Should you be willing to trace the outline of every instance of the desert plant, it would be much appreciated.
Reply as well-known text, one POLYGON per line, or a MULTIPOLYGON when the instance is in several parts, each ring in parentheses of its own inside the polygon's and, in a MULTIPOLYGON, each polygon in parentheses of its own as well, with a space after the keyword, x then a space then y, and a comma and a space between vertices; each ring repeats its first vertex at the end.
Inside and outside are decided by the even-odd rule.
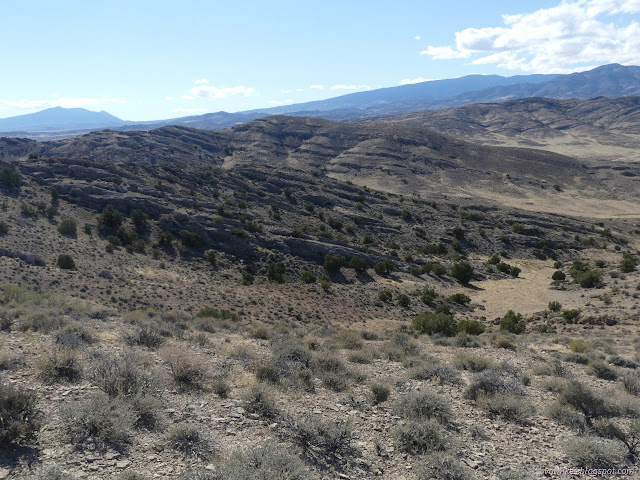
POLYGON ((160 351, 160 355, 169 366, 173 380, 179 388, 186 389, 199 390, 204 388, 204 383, 208 376, 208 370, 205 363, 199 357, 195 357, 187 352, 174 347, 166 347, 160 351))
POLYGON ((201 237, 198 233, 184 229, 179 231, 179 236, 182 243, 185 247, 190 248, 197 248, 201 247, 204 243, 201 237))
POLYGON ((552 280, 556 282, 561 282, 565 280, 566 278, 566 274, 560 270, 556 270, 552 275, 552 280))
POLYGON ((587 386, 577 381, 569 381, 564 387, 561 392, 559 401, 563 404, 569 405, 583 414, 588 425, 592 427, 594 419, 611 417, 619 414, 619 408, 595 392, 587 386))
POLYGON ((65 219, 60 222, 57 228, 60 234, 70 236, 76 236, 77 232, 77 222, 73 219, 65 219))
POLYGON ((137 329, 132 333, 126 336, 125 340, 130 345, 137 345, 146 347, 150 349, 157 349, 165 342, 165 338, 163 337, 157 324, 151 323, 143 323, 137 327, 137 329))
POLYGON ((385 289, 378 293, 378 300, 388 303, 392 301, 392 294, 389 290, 385 289))
POLYGON ((582 437, 574 437, 566 441, 564 445, 564 452, 573 464, 592 469, 610 469, 619 467, 623 464, 624 454, 623 449, 613 441, 589 436, 582 437))
POLYGON ((457 293, 447 297, 445 301, 455 303, 462 305, 464 305, 470 303, 471 299, 466 295, 462 293, 457 293))
POLYGON ((99 392, 80 404, 64 406, 61 413, 64 420, 64 431, 70 442, 80 448, 92 445, 96 448, 103 449, 109 447, 122 451, 131 441, 131 431, 136 420, 136 415, 128 403, 120 397, 108 397, 105 393, 99 392))
POLYGON ((374 269, 375 273, 382 276, 390 274, 396 270, 396 266, 392 260, 386 260, 379 262, 374 265, 374 269))
POLYGON ((516 334, 525 333, 526 325, 520 313, 516 313, 510 309, 500 322, 500 329, 516 334))
POLYGON ((461 283, 464 284, 468 283, 473 277, 474 272, 474 268, 467 262, 458 262, 453 265, 451 269, 450 275, 461 283))
POLYGON ((572 322, 577 319, 580 315, 580 310, 576 309, 569 309, 571 310, 567 310, 562 313, 563 318, 569 322, 572 322))
POLYGON ((280 413, 280 412, 272 395, 268 390, 260 386, 254 386, 246 393, 243 399, 245 410, 249 413, 256 414, 265 419, 275 419, 280 413))
POLYGON ((627 392, 631 394, 636 396, 640 396, 640 372, 626 372, 622 378, 622 382, 624 387, 627 392))
POLYGON ((555 301, 551 301, 553 302, 549 302, 548 306, 548 310, 553 312, 557 312, 561 310, 562 306, 559 302, 555 301))
POLYGON ((295 454, 270 444, 233 452, 229 459, 224 462, 221 467, 219 480, 304 480, 309 478, 309 471, 299 457, 295 454))
POLYGON ((128 396, 147 393, 152 390, 153 384, 152 379, 148 370, 144 368, 138 356, 134 352, 126 351, 117 355, 105 354, 96 355, 96 360, 90 371, 90 377, 95 385, 108 395, 112 397, 121 396, 128 396))
POLYGON ((412 370, 410 374, 411 378, 418 380, 435 380, 437 383, 457 385, 462 383, 459 373, 453 368, 435 363, 426 363, 426 364, 418 366, 412 370))
POLYGON ((500 394, 488 396, 480 396, 477 400, 478 405, 488 412, 489 416, 499 416, 507 420, 515 423, 524 424, 528 423, 529 419, 534 412, 533 405, 523 401, 522 397, 500 394))
POLYGON ((278 283, 284 283, 285 267, 282 262, 279 262, 268 265, 267 274, 269 280, 278 283))
POLYGON ((601 379, 606 380, 613 381, 618 378, 618 374, 616 370, 608 365, 602 360, 593 360, 588 363, 587 373, 601 379))
POLYGON ((501 394, 512 396, 524 396, 525 393, 520 380, 514 375, 507 371, 490 368, 476 374, 465 392, 465 397, 475 400, 483 396, 491 396, 501 394))
POLYGON ((440 334, 451 337, 457 333, 457 324, 451 315, 443 313, 437 313, 427 312, 414 317, 411 323, 411 328, 417 331, 418 333, 431 335, 436 334, 440 334))
POLYGON ((350 425, 346 423, 323 420, 312 417, 294 420, 291 427, 294 441, 302 448, 305 455, 329 463, 333 463, 340 460, 340 458, 350 454, 354 451, 352 444, 353 434, 350 425))
POLYGON ((473 372, 480 372, 495 367, 492 361, 485 357, 465 353, 461 353, 455 356, 454 363, 457 369, 466 370, 473 372))
POLYGON ((171 447, 185 455, 191 457, 207 458, 211 456, 214 450, 211 440, 202 432, 200 427, 191 425, 180 425, 171 430, 168 437, 169 443, 171 447))
POLYGON ((19 188, 22 183, 22 179, 19 173, 13 169, 9 167, 0 167, 0 185, 11 189, 19 188))
POLYGON ((75 270, 76 266, 74 261, 70 254, 60 254, 58 257, 57 262, 57 266, 62 269, 71 270, 75 270))
POLYGON ((105 234, 112 232, 116 230, 122 225, 123 219, 122 214, 117 210, 110 204, 104 208, 102 214, 98 218, 98 227, 101 233, 105 234))
POLYGON ((338 273, 343 266, 345 265, 346 261, 345 257, 339 254, 327 254, 324 258, 324 268, 328 273, 333 274, 338 273))
POLYGON ((397 415, 410 420, 418 420, 433 419, 445 424, 450 423, 453 417, 453 413, 448 401, 444 397, 426 390, 422 391, 413 391, 406 394, 399 398, 393 405, 393 412, 397 415))
POLYGON ((370 385, 370 392, 371 390, 373 404, 376 405, 387 401, 390 395, 391 390, 389 385, 385 384, 378 383, 374 383, 370 385))
POLYGON ((315 283, 317 279, 315 274, 310 271, 306 270, 301 273, 300 278, 301 281, 306 284, 310 284, 315 283))
POLYGON ((357 272, 364 272, 370 267, 366 260, 365 260, 360 257, 355 256, 351 258, 349 262, 349 266, 355 270, 357 272))
POLYGON ((4 447, 11 445, 27 445, 34 439, 41 426, 40 419, 40 414, 37 408, 37 399, 36 395, 33 391, 15 387, 0 381, 0 446, 4 447))
POLYGON ((422 463, 419 464, 417 469, 418 477, 422 479, 447 480, 471 480, 474 478, 467 467, 459 460, 451 454, 444 452, 434 452, 425 456, 422 463))
POLYGON ((469 335, 476 335, 476 336, 481 334, 485 331, 486 327, 481 323, 475 320, 468 320, 464 319, 459 322, 457 326, 458 332, 463 332, 469 335))
POLYGON ((584 288, 600 288, 602 285, 602 275, 600 271, 596 270, 590 270, 578 273, 575 279, 580 286, 584 288))
POLYGON ((80 380, 83 372, 83 365, 77 352, 69 348, 56 348, 45 355, 39 363, 40 374, 43 380, 51 383, 61 381, 75 382, 80 380))
POLYGON ((449 443, 443 428, 440 423, 434 420, 418 421, 413 420, 397 426, 393 431, 396 443, 399 449, 410 454, 423 454, 431 452, 444 451, 448 449, 449 443))
POLYGON ((408 308, 410 305, 410 299, 408 295, 404 294, 399 294, 397 297, 397 301, 398 305, 404 308, 408 308))

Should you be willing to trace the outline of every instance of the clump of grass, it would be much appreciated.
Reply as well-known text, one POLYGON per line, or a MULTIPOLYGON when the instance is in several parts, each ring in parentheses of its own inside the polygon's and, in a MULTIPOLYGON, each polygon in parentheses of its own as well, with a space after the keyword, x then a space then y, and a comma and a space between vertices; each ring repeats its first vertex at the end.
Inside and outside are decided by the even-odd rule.
POLYGON ((443 452, 433 452, 423 458, 423 462, 420 463, 417 469, 418 478, 441 480, 471 480, 474 478, 467 467, 459 460, 449 453, 443 452))
POLYGON ((465 370, 473 372, 480 372, 491 368, 495 368, 495 364, 488 358, 466 353, 458 353, 454 359, 454 363, 455 367, 461 370, 465 370))
POLYGON ((624 387, 626 391, 632 395, 640 396, 640 372, 634 372, 626 372, 622 377, 622 382, 624 387))
POLYGON ((180 388, 186 390, 202 390, 208 377, 208 370, 205 363, 200 358, 174 347, 166 347, 159 352, 161 356, 169 366, 174 383, 180 388))
POLYGON ((111 397, 122 396, 127 396, 139 394, 145 394, 151 391, 153 384, 152 376, 149 371, 145 369, 139 356, 133 352, 126 351, 117 355, 105 354, 99 354, 90 370, 90 377, 93 383, 97 386, 104 392, 111 397))
POLYGON ((390 385, 378 383, 374 383, 370 385, 370 389, 372 396, 372 403, 375 405, 382 403, 388 400, 390 395, 391 391, 390 385))
POLYGON ((462 380, 458 372, 454 369, 450 367, 434 363, 427 363, 413 369, 410 374, 411 378, 418 380, 430 380, 440 384, 446 384, 457 385, 462 383, 462 380))
POLYGON ((567 456, 574 465, 580 465, 585 468, 598 469, 606 469, 619 468, 624 463, 624 450, 619 445, 612 441, 590 436, 584 436, 582 437, 574 437, 567 440, 564 445, 564 451, 567 456))
POLYGON ((150 349, 157 349, 164 344, 165 340, 160 331, 157 324, 153 323, 142 323, 136 330, 136 331, 126 337, 125 340, 129 345, 137 345, 146 347, 150 349))
POLYGON ((82 378, 83 370, 83 364, 77 351, 67 348, 56 348, 45 354, 39 363, 40 376, 46 383, 53 383, 61 381, 72 382, 77 382, 82 378))
POLYGON ((11 385, 0 382, 0 446, 21 445, 28 445, 35 437, 41 426, 40 416, 37 406, 37 399, 36 395, 33 391, 14 387, 11 385))
POLYGON ((19 329, 22 331, 30 331, 43 333, 47 334, 62 328, 68 323, 68 320, 61 316, 53 313, 37 313, 30 316, 19 324, 19 329))
POLYGON ((254 386, 244 395, 243 404, 246 412, 254 414, 266 419, 273 419, 279 416, 280 412, 273 396, 270 391, 260 386, 254 386))
POLYGON ((295 443, 301 447, 305 456, 309 457, 321 464, 340 463, 344 458, 353 454, 355 450, 352 444, 353 434, 349 424, 341 422, 323 420, 312 417, 295 420, 292 425, 292 432, 295 443))
POLYGON ((122 452, 131 442, 131 431, 136 421, 136 414, 127 402, 120 397, 110 397, 100 391, 80 404, 65 406, 61 411, 64 422, 64 430, 70 442, 79 448, 91 447, 103 450, 109 447, 122 452))
POLYGON ((494 369, 487 369, 475 375, 474 379, 465 392, 465 397, 475 400, 481 396, 490 396, 498 394, 503 394, 513 396, 524 396, 525 393, 520 380, 515 376, 507 372, 494 369))
POLYGON ((203 433, 200 427, 189 425, 181 425, 170 431, 168 437, 169 445, 174 449, 189 457, 208 458, 213 454, 214 450, 213 444, 209 437, 203 433))
POLYGON ((606 380, 613 381, 617 379, 618 375, 616 370, 608 365, 602 360, 593 360, 588 363, 587 373, 601 379, 606 380))
POLYGON ((399 398, 393 406, 393 410, 394 414, 410 420, 417 420, 434 419, 444 424, 449 424, 453 416, 452 410, 448 402, 444 397, 426 390, 424 391, 413 391, 406 394, 399 398))
POLYGON ((434 420, 419 421, 413 420, 397 426, 393 431, 396 443, 399 449, 410 454, 423 454, 431 452, 444 451, 449 448, 449 442, 442 426, 438 421, 434 420))
POLYGON ((479 407, 484 409, 488 413, 490 417, 494 417, 499 416, 508 421, 520 424, 527 424, 535 411, 532 405, 523 401, 522 397, 507 395, 498 394, 489 396, 482 396, 477 399, 477 403, 479 407))
POLYGON ((309 472, 299 456, 284 449, 271 445, 265 445, 234 452, 229 459, 222 463, 219 480, 306 480, 309 476, 309 472))

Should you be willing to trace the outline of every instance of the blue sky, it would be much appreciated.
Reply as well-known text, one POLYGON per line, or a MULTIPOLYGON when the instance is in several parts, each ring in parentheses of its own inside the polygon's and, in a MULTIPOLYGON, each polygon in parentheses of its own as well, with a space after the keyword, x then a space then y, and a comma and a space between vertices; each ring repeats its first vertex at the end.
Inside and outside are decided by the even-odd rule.
POLYGON ((224 110, 230 112, 320 99, 373 88, 393 86, 413 81, 455 77, 473 73, 521 74, 526 73, 566 73, 608 63, 640 64, 640 0, 469 1, 321 1, 183 1, 111 0, 107 2, 26 0, 19 2, 3 2, 0 20, 0 57, 3 63, 0 78, 0 118, 37 111, 52 106, 79 107, 106 111, 128 120, 158 119, 224 110))

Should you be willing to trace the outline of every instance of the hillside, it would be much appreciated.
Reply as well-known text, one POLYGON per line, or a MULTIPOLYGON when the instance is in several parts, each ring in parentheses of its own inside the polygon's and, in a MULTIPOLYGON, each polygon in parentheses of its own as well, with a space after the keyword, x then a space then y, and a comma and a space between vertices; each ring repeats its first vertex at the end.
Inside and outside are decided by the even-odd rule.
MULTIPOLYGON (((146 132, 99 132, 59 142, 0 139, 0 279, 0 386, 3 396, 0 429, 0 475, 5 478, 194 479, 274 478, 295 480, 356 479, 420 480, 444 468, 464 479, 543 480, 545 466, 573 467, 595 449, 614 465, 633 466, 622 441, 592 434, 588 426, 606 419, 625 434, 640 411, 637 338, 638 230, 636 218, 616 218, 601 206, 614 199, 618 182, 634 180, 614 170, 584 168, 576 159, 536 150, 481 147, 425 129, 394 125, 363 126, 300 118, 272 117, 216 133, 174 126, 146 132), (595 191, 602 219, 589 218, 586 199, 578 216, 515 208, 484 199, 495 192, 491 190, 543 191, 560 205, 595 191), (368 182, 388 185, 384 190, 363 185, 368 182), (542 188, 547 178, 559 187, 542 188)), ((626 201, 636 202, 631 185, 624 193, 626 201)))
POLYGON ((453 109, 410 113, 399 116, 385 117, 364 121, 368 124, 390 123, 430 128, 460 138, 491 145, 516 146, 538 148, 594 161, 609 160, 636 162, 640 159, 640 97, 629 97, 611 98, 599 97, 589 100, 534 98, 489 104, 475 104, 453 109))
POLYGON ((359 185, 395 193, 410 194, 436 193, 445 196, 458 196, 522 208, 561 213, 601 215, 603 201, 609 206, 607 215, 633 214, 639 167, 631 165, 620 168, 606 164, 591 167, 573 158, 539 150, 476 145, 426 129, 393 124, 368 126, 333 122, 324 120, 274 116, 222 131, 208 131, 176 127, 166 127, 148 132, 97 132, 66 140, 36 144, 25 141, 26 151, 45 156, 57 156, 115 162, 127 161, 147 165, 166 165, 177 161, 206 162, 227 170, 239 166, 265 166, 296 169, 309 173, 315 172, 359 185), (635 193, 621 195, 622 191, 635 193))

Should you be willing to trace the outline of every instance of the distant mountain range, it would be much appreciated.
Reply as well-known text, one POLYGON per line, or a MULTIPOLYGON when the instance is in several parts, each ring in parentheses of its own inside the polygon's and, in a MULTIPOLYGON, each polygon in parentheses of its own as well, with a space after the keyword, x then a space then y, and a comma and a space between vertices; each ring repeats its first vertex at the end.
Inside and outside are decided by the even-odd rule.
POLYGON ((170 125, 212 130, 227 128, 270 115, 286 115, 312 117, 343 121, 361 120, 370 118, 455 107, 476 103, 494 103, 531 97, 588 99, 601 96, 612 97, 640 96, 640 67, 612 64, 599 67, 589 71, 565 75, 524 75, 508 77, 493 75, 471 75, 454 79, 432 81, 355 93, 319 101, 234 113, 221 112, 165 120, 144 122, 126 122, 105 112, 92 112, 82 109, 51 108, 37 113, 8 118, 0 120, 0 131, 13 136, 22 136, 41 140, 65 138, 100 129, 135 130, 149 130, 170 125))
POLYGON ((584 100, 576 99, 556 99, 533 97, 497 103, 476 103, 455 108, 414 112, 392 116, 361 120, 365 124, 394 124, 430 128, 449 135, 486 145, 528 147, 543 149, 583 159, 626 161, 640 162, 640 96, 611 98, 599 97, 584 100))
POLYGON ((81 108, 72 108, 54 107, 35 113, 0 119, 0 132, 43 131, 81 129, 108 128, 121 126, 128 123, 104 111, 96 112, 81 108))

